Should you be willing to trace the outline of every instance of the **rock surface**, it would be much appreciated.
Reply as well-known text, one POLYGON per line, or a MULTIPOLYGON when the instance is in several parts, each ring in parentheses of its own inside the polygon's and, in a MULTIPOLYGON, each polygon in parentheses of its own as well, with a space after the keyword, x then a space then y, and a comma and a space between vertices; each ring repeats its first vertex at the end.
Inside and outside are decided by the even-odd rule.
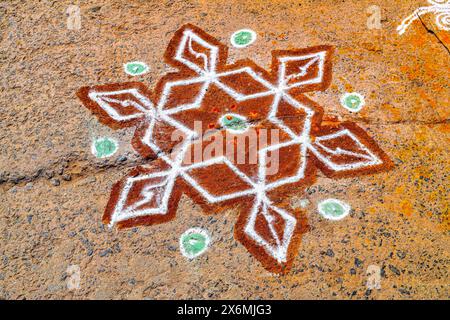
POLYGON ((368 29, 367 22, 372 1, 308 1, 127 1, 84 1, 81 7, 81 30, 68 30, 66 11, 72 1, 46 1, 38 2, 9 1, 0 3, 1 31, 0 57, 2 118, 0 124, 0 299, 60 298, 65 299, 170 299, 187 298, 226 299, 446 299, 450 296, 449 275, 449 158, 448 154, 450 101, 449 64, 450 33, 437 29, 434 15, 428 15, 413 23, 401 37, 395 29, 416 7, 429 5, 424 1, 377 1, 381 12, 381 29, 368 29), (173 33, 184 23, 194 23, 229 46, 229 35, 243 27, 257 31, 257 41, 245 49, 230 48, 230 61, 250 58, 263 67, 269 68, 271 50, 300 48, 323 44, 336 46, 332 86, 325 92, 308 95, 323 107, 327 115, 356 122, 367 131, 392 158, 396 166, 391 172, 349 179, 333 180, 321 176, 315 184, 292 199, 292 203, 304 203, 310 229, 303 238, 299 254, 289 275, 277 276, 266 272, 232 236, 237 211, 230 210, 218 215, 209 215, 184 196, 175 220, 161 225, 117 231, 102 224, 101 219, 112 185, 133 167, 144 162, 131 148, 132 129, 114 131, 100 124, 74 95, 81 86, 140 80, 151 88, 170 68, 165 66, 162 55, 173 33), (201 227, 211 232, 210 250, 193 260, 187 260, 179 253, 179 236, 189 227, 201 227), (339 198, 352 206, 351 214, 340 222, 325 220, 317 213, 317 202, 327 198, 339 198), (94 137, 112 137, 119 141, 119 151, 109 158, 99 160, 90 153, 94 137), (350 113, 339 104, 340 95, 354 91, 365 95, 366 105, 359 113, 350 113), (123 62, 142 60, 150 66, 150 73, 133 78, 123 72, 123 62), (77 290, 68 290, 68 266, 79 266, 81 284, 77 290), (367 287, 370 266, 380 267, 379 289, 367 287))

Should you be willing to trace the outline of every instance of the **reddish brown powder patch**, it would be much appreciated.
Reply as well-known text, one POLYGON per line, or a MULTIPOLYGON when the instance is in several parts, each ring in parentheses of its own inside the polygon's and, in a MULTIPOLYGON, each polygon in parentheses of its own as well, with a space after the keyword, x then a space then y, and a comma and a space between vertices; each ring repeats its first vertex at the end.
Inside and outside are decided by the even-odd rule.
MULTIPOLYGON (((148 111, 164 98, 166 102, 161 109, 170 111, 180 106, 193 103, 203 87, 203 82, 177 86, 164 97, 163 90, 168 83, 178 80, 192 79, 199 75, 184 63, 175 58, 185 30, 193 30, 201 39, 218 48, 216 63, 216 72, 225 72, 245 68, 252 70, 273 87, 277 87, 281 59, 285 57, 314 55, 323 52, 327 54, 322 67, 316 58, 289 61, 285 65, 285 92, 293 99, 314 112, 310 120, 311 130, 301 143, 279 148, 279 171, 266 177, 267 185, 293 176, 304 166, 304 176, 295 181, 274 187, 264 193, 268 200, 280 210, 290 213, 296 222, 293 234, 289 239, 285 261, 278 260, 245 231, 256 195, 250 194, 212 203, 181 175, 175 177, 173 189, 170 193, 167 207, 155 213, 117 221, 118 229, 139 225, 151 225, 168 221, 174 218, 181 195, 186 193, 209 214, 220 212, 228 206, 240 205, 240 213, 235 229, 235 236, 270 272, 283 273, 288 271, 298 251, 302 234, 307 230, 306 216, 301 211, 289 209, 287 200, 292 193, 313 183, 317 167, 330 177, 344 177, 377 172, 391 168, 393 164, 388 157, 364 131, 353 123, 322 123, 323 109, 302 93, 327 89, 331 82, 331 46, 320 46, 304 49, 273 51, 272 69, 270 73, 248 60, 239 61, 231 65, 226 65, 227 47, 195 26, 187 25, 176 32, 168 47, 164 56, 166 62, 180 71, 162 77, 152 94, 142 83, 113 84, 81 88, 77 93, 83 104, 95 114, 101 122, 113 128, 137 126, 132 146, 144 157, 157 157, 159 153, 149 147, 146 134, 151 125, 153 129, 152 142, 162 151, 176 156, 178 142, 171 139, 177 128, 158 118, 153 124, 135 105, 143 102, 128 94, 116 94, 106 101, 119 117, 137 117, 121 121, 111 116, 98 101, 91 98, 90 92, 107 92, 134 89, 153 106, 147 106, 148 111), (357 164, 374 155, 381 162, 361 167, 357 164), (323 138, 347 130, 353 137, 323 138), (323 74, 322 80, 314 84, 311 80, 320 74, 321 67, 323 74), (301 153, 306 143, 308 148, 306 158, 302 159, 301 153), (294 86, 304 81, 306 85, 294 86), (344 169, 339 168, 343 165, 349 165, 344 169), (124 106, 121 102, 128 101, 124 106), (364 151, 362 146, 370 151, 364 151)), ((199 106, 170 115, 180 124, 191 130, 202 130, 197 132, 200 136, 189 148, 195 148, 197 144, 203 153, 209 146, 203 143, 208 130, 217 128, 220 136, 225 136, 228 132, 217 123, 224 114, 231 112, 247 118, 259 136, 262 129, 272 130, 280 125, 268 120, 275 93, 239 102, 215 83, 211 83, 199 106), (201 121, 201 128, 196 128, 195 121, 201 121)), ((187 171, 205 191, 213 195, 225 195, 246 190, 250 186, 225 165, 216 164, 187 171)), ((268 207, 265 213, 270 219, 264 218, 260 213, 265 203, 258 208, 254 231, 271 246, 279 246, 279 239, 286 235, 287 222, 277 210, 268 207)), ((136 168, 126 177, 114 185, 103 218, 104 223, 110 223, 129 177, 138 177, 171 169, 165 161, 157 159, 148 166, 136 168)), ((130 207, 134 205, 136 210, 152 207, 163 197, 164 187, 154 188, 151 199, 144 203, 148 185, 164 180, 158 177, 140 181, 130 188, 123 205, 130 207)), ((292 107, 283 96, 276 115, 298 138, 304 130, 307 117, 305 110, 292 107)), ((221 80, 224 85, 242 95, 257 94, 268 90, 264 85, 245 73, 226 75, 221 80)), ((191 50, 181 52, 189 62, 201 68, 210 68, 207 60, 213 53, 211 49, 192 41, 191 50)), ((254 183, 258 182, 257 172, 261 159, 257 159, 256 163, 249 163, 251 148, 245 146, 246 163, 235 165, 254 183)), ((285 142, 293 138, 283 129, 280 134, 280 141, 285 142)), ((227 145, 222 145, 223 150, 229 160, 235 160, 235 154, 226 154, 227 145)), ((178 136, 180 141, 187 138, 180 132, 178 136)), ((270 136, 267 145, 276 144, 270 136)), ((245 134, 234 133, 236 139, 245 134)), ((264 146, 258 145, 255 150, 260 150, 264 146)))

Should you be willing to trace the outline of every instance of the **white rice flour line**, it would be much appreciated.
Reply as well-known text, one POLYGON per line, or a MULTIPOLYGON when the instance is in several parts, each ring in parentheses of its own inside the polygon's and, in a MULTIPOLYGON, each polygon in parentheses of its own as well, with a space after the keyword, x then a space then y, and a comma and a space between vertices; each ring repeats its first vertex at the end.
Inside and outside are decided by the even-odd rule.
POLYGON ((450 0, 427 0, 432 6, 420 7, 413 12, 413 13, 403 20, 401 24, 397 28, 397 30, 400 35, 404 34, 409 26, 416 20, 420 18, 420 16, 430 13, 436 14, 436 24, 438 28, 446 31, 450 31, 450 0))
MULTIPOLYGON (((256 195, 244 232, 263 247, 278 262, 286 262, 289 244, 297 223, 296 218, 289 213, 274 206, 266 196, 266 192, 286 184, 296 182, 304 178, 307 151, 310 150, 328 166, 335 170, 344 170, 367 166, 367 161, 349 165, 336 165, 313 146, 310 142, 311 121, 315 111, 300 103, 285 91, 300 85, 320 83, 323 77, 326 52, 301 56, 285 57, 280 58, 281 64, 277 88, 248 67, 216 74, 216 64, 218 53, 218 48, 206 42, 192 31, 187 29, 183 35, 175 56, 176 59, 198 73, 198 77, 165 83, 161 96, 156 106, 135 89, 104 93, 91 92, 89 96, 115 120, 122 121, 143 117, 150 123, 141 141, 161 157, 172 169, 165 171, 127 178, 112 216, 110 226, 120 221, 141 216, 167 213, 170 196, 177 178, 181 177, 210 203, 215 203, 250 195, 256 195), (288 134, 291 140, 266 147, 258 151, 259 162, 257 183, 241 171, 227 158, 223 156, 186 166, 182 164, 187 151, 198 137, 197 133, 172 118, 171 115, 187 110, 199 108, 211 83, 216 85, 238 102, 271 95, 275 96, 267 119, 288 134), (229 194, 217 196, 211 194, 204 188, 189 174, 190 170, 206 167, 214 164, 225 164, 241 179, 249 185, 249 189, 229 194), (266 160, 268 152, 290 145, 299 145, 301 157, 301 165, 296 175, 266 184, 266 160), (176 151, 175 159, 151 141, 156 121, 166 122, 181 131, 186 137, 180 149, 176 151), (221 77, 245 72, 268 89, 255 94, 246 95, 239 93, 220 81, 221 77), (302 133, 298 136, 276 116, 279 104, 282 99, 294 107, 303 110, 306 114, 302 133), (203 83, 200 91, 192 103, 188 103, 166 110, 164 108, 173 87, 189 85, 197 83, 203 83), (128 194, 136 181, 161 178, 157 183, 145 187, 141 193, 142 199, 129 208, 124 208, 128 194), (256 233, 255 226, 257 214, 261 212, 267 221, 272 235, 276 241, 276 246, 272 245, 256 233), (319 76, 309 80, 288 85, 288 79, 306 74, 308 68, 317 62, 319 63, 319 76), (300 69, 300 73, 286 78, 286 62, 304 60, 313 59, 300 69), (286 221, 282 240, 278 238, 269 209, 274 211, 286 221), (125 108, 131 106, 139 110, 139 113, 126 116, 122 116, 107 103, 119 103, 125 108), (141 209, 138 208, 154 198, 154 188, 165 188, 162 199, 156 199, 157 207, 141 209), (204 61, 204 69, 182 57, 187 43, 190 53, 204 61), (133 95, 142 105, 131 100, 122 102, 106 96, 125 93, 133 95), (210 56, 195 51, 192 46, 192 40, 210 50, 210 56)), ((354 139, 363 150, 371 156, 355 154, 375 163, 381 161, 363 145, 349 131, 345 130, 334 134, 317 138, 316 141, 324 140, 346 135, 354 139)), ((349 152, 338 149, 332 150, 321 145, 330 154, 349 154, 349 152)))

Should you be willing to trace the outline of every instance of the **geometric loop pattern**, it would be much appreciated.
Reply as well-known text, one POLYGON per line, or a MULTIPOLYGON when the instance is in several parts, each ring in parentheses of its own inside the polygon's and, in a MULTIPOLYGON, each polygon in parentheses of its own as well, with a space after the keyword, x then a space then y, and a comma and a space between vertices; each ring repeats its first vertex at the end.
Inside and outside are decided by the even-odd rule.
POLYGON ((317 168, 333 178, 387 170, 392 164, 388 157, 364 131, 353 123, 343 123, 332 126, 321 126, 323 109, 302 93, 327 89, 331 81, 332 46, 321 46, 298 50, 274 51, 270 73, 248 60, 227 64, 227 47, 194 25, 185 25, 175 33, 164 56, 166 62, 179 70, 163 77, 152 92, 142 83, 134 82, 85 87, 77 93, 84 105, 95 113, 101 122, 114 128, 137 126, 132 146, 144 157, 154 157, 148 165, 137 167, 113 187, 103 220, 107 224, 121 228, 165 222, 174 218, 181 195, 185 193, 204 208, 207 213, 217 212, 228 206, 239 204, 240 212, 235 228, 235 236, 266 269, 272 272, 283 273, 289 270, 297 253, 301 236, 307 229, 305 213, 287 208, 286 200, 292 190, 302 190, 314 182, 317 168), (217 124, 230 112, 240 119, 247 119, 255 131, 279 129, 279 139, 257 146, 257 160, 238 165, 226 152, 203 159, 184 160, 195 147, 206 148, 202 143, 206 129, 214 129, 219 135, 233 134, 237 140, 244 133, 226 129, 217 124), (276 173, 269 173, 271 155, 278 151, 279 167, 276 173), (196 130, 194 121, 201 121, 201 130, 196 130), (178 144, 172 142, 174 134, 180 137, 178 144))

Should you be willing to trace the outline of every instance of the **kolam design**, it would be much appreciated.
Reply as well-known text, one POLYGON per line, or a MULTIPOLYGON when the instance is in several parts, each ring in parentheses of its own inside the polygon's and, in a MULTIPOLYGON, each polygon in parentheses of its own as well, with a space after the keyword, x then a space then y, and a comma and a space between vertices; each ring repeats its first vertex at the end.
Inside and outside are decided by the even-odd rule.
POLYGON ((349 177, 386 170, 392 167, 390 159, 364 131, 352 122, 322 124, 323 109, 303 93, 325 90, 330 84, 332 72, 332 46, 318 46, 305 49, 272 51, 272 70, 268 72, 250 60, 243 60, 227 65, 227 47, 194 25, 185 25, 175 33, 164 55, 165 61, 179 71, 164 75, 152 92, 141 82, 132 82, 83 87, 77 93, 83 104, 93 112, 102 123, 113 128, 137 127, 131 144, 138 153, 149 160, 148 165, 137 167, 113 186, 103 218, 104 223, 121 228, 162 223, 174 219, 181 195, 186 194, 202 207, 207 214, 215 214, 235 205, 240 212, 235 226, 235 237, 271 273, 284 273, 289 270, 298 251, 302 234, 307 231, 306 214, 299 209, 292 210, 288 203, 289 196, 313 184, 318 168, 328 177, 349 177), (279 131, 279 138, 257 146, 257 162, 237 164, 233 155, 225 152, 211 157, 185 161, 195 148, 206 149, 203 143, 207 132, 213 131, 218 135, 232 134, 237 139, 248 133, 247 124, 258 133, 263 129, 279 131), (279 166, 276 173, 268 173, 268 159, 275 151, 278 155, 279 166))

